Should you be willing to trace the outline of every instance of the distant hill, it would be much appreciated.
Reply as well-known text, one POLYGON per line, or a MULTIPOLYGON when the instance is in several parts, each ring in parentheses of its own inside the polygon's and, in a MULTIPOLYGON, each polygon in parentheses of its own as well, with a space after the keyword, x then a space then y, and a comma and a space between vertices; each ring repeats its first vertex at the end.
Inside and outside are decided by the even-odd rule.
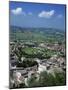
POLYGON ((36 41, 34 40, 41 41, 48 41, 46 40, 50 41, 54 41, 57 40, 58 41, 66 39, 65 38, 65 32, 62 30, 51 28, 41 28, 43 27, 39 28, 28 28, 30 27, 26 28, 23 28, 15 26, 10 26, 10 39, 13 40, 17 39, 22 40, 32 40, 36 41))

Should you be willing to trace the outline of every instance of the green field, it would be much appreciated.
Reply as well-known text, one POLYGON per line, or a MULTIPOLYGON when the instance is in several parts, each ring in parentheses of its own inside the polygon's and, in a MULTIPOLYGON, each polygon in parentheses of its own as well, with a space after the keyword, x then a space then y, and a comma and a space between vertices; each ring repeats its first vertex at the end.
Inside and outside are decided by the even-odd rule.
POLYGON ((46 28, 22 28, 11 26, 10 29, 10 40, 26 40, 31 41, 29 40, 40 42, 50 42, 51 43, 59 41, 59 42, 62 41, 64 42, 65 40, 65 32, 62 30, 55 29, 49 28, 50 29, 46 28))

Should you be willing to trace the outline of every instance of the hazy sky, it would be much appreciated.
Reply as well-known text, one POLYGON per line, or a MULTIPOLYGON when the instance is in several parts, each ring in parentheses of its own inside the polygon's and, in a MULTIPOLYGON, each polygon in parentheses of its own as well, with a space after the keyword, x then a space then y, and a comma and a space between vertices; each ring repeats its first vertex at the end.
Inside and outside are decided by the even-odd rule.
POLYGON ((15 2, 11 1, 10 4, 10 25, 16 26, 27 27, 41 27, 52 28, 65 29, 65 5, 51 4, 46 4, 32 3, 19 2, 15 2))

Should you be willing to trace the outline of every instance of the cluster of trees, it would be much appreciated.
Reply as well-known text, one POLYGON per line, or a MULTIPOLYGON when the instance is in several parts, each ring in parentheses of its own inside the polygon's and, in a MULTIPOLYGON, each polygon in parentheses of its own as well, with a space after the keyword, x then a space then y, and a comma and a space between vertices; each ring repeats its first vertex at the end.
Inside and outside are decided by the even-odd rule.
POLYGON ((59 55, 60 56, 65 58, 66 56, 64 52, 60 52, 59 55))
POLYGON ((37 65, 38 68, 38 63, 35 61, 31 59, 27 58, 28 59, 24 59, 23 62, 19 62, 19 60, 16 65, 18 66, 16 67, 25 67, 23 68, 31 67, 37 65))
POLYGON ((28 81, 29 87, 41 87, 54 86, 61 86, 66 85, 66 77, 65 73, 55 73, 55 76, 51 75, 53 74, 48 74, 48 73, 44 71, 44 72, 41 73, 39 77, 39 80, 37 82, 34 76, 29 79, 28 81))
POLYGON ((42 87, 55 86, 62 86, 66 85, 66 74, 62 72, 63 73, 59 73, 55 72, 55 76, 54 76, 51 74, 49 74, 45 71, 44 71, 40 73, 38 81, 37 78, 34 74, 29 80, 28 78, 27 84, 28 82, 28 86, 27 86, 23 83, 19 84, 19 87, 16 87, 14 84, 12 88, 25 88, 38 87, 42 87))

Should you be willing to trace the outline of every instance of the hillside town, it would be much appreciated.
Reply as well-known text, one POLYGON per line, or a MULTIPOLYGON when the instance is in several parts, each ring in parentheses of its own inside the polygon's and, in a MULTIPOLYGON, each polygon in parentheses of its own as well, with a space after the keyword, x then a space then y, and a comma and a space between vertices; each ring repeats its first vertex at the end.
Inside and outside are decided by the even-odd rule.
POLYGON ((17 41, 13 41, 15 42, 10 42, 10 67, 9 65, 10 69, 10 86, 12 89, 15 85, 15 87, 19 87, 22 83, 27 87, 29 86, 28 81, 32 76, 35 76, 36 80, 39 80, 40 73, 44 71, 47 71, 45 72, 52 74, 55 78, 55 72, 64 72, 65 74, 66 69, 66 65, 65 50, 65 45, 61 43, 56 42, 52 44, 48 43, 43 43, 45 42, 38 43, 30 41, 25 41, 27 42, 23 41, 19 42, 17 41), (30 62, 26 64, 28 65, 24 64, 27 62, 28 62, 30 62), (29 51, 30 49, 31 51, 31 52, 29 51), (32 64, 28 64, 31 63, 33 64, 31 65, 32 64), (51 56, 48 56, 49 55, 51 56))

